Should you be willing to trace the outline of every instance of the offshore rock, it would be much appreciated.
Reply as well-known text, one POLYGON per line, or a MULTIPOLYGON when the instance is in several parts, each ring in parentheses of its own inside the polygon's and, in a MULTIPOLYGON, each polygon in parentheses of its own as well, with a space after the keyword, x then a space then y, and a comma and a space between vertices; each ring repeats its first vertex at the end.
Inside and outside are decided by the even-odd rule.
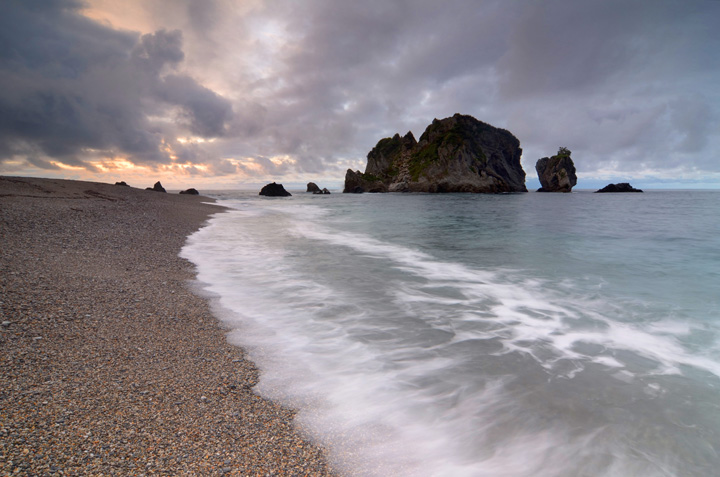
POLYGON ((259 194, 263 196, 278 197, 283 197, 292 196, 289 192, 285 190, 282 184, 277 184, 275 182, 266 185, 262 188, 259 194))
POLYGON ((469 192, 484 193, 527 192, 525 185, 525 174, 520 163, 521 149, 518 140, 508 131, 491 126, 467 115, 456 114, 451 117, 440 120, 435 119, 426 129, 418 142, 410 132, 403 137, 398 135, 380 140, 367 156, 368 161, 365 172, 347 170, 343 193, 375 192, 469 192))
POLYGON ((610 184, 599 190, 595 193, 615 193, 636 192, 644 192, 640 189, 637 189, 632 187, 629 183, 618 183, 616 184, 610 184))
POLYGON ((182 191, 179 192, 179 194, 198 195, 199 195, 199 191, 193 188, 189 188, 189 189, 182 191))
POLYGON ((388 192, 388 187, 377 178, 371 175, 363 173, 359 171, 353 171, 349 168, 346 173, 345 184, 343 192, 346 193, 381 192, 388 192))
POLYGON ((570 192, 577 182, 576 170, 569 151, 562 147, 558 155, 550 157, 545 157, 538 160, 535 167, 542 187, 537 192, 570 192), (561 154, 560 152, 566 152, 566 154, 561 154))
POLYGON ((321 189, 323 190, 318 190, 313 192, 313 195, 328 195, 332 193, 326 188, 321 189))
POLYGON ((306 192, 310 192, 315 193, 322 191, 321 190, 318 185, 313 182, 309 182, 307 185, 307 189, 306 192))
POLYGON ((153 191, 166 193, 166 191, 162 186, 160 181, 157 181, 151 189, 150 187, 146 188, 146 190, 150 190, 153 191))
POLYGON ((128 184, 124 181, 120 181, 115 183, 116 186, 128 186, 128 184))

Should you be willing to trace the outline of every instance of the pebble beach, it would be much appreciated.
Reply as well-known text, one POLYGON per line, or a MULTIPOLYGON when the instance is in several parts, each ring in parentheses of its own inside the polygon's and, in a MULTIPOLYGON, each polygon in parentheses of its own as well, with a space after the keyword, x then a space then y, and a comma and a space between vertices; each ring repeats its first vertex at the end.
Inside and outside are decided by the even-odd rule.
POLYGON ((202 196, 169 194, 109 184, 49 179, 0 177, 0 450, 0 475, 332 475, 323 450, 308 442, 293 425, 293 411, 262 398, 252 392, 259 373, 240 348, 227 344, 226 331, 211 313, 208 301, 192 292, 193 266, 177 256, 187 237, 221 209, 202 196))

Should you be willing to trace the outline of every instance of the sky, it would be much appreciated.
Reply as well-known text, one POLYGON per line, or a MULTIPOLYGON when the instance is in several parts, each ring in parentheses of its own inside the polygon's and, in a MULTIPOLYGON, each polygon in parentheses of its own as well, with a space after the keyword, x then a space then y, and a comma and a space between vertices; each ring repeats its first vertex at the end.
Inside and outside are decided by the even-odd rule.
POLYGON ((166 188, 243 189, 274 181, 295 185, 313 181, 321 186, 340 187, 347 169, 364 170, 367 154, 380 139, 411 130, 417 138, 432 121, 461 113, 510 131, 520 140, 528 188, 539 186, 534 166, 539 158, 555 154, 560 146, 569 147, 578 172, 578 189, 622 181, 650 188, 720 188, 720 5, 719 0, 365 0, 1 0, 0 5, 0 175, 52 177, 107 182, 123 181, 142 188, 160 180, 166 188))

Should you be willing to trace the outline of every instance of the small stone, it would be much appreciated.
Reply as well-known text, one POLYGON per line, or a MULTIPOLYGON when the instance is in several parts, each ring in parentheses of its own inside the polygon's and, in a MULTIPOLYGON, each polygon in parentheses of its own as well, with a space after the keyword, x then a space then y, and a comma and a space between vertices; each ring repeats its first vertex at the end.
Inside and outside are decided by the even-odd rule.
POLYGON ((10 326, 11 324, 11 322, 9 321, 3 321, 2 323, 2 327, 6 328, 10 326))

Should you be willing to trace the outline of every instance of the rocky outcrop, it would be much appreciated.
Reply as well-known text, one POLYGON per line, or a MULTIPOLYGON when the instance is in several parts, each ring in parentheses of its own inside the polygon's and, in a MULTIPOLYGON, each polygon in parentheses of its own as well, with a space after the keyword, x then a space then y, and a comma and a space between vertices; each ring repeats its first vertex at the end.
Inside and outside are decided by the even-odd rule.
POLYGON ((275 182, 266 185, 262 188, 259 194, 263 196, 278 197, 283 197, 292 196, 289 192, 285 190, 282 184, 277 184, 275 182))
POLYGON ((643 192, 642 190, 634 188, 628 183, 619 183, 615 184, 610 184, 599 190, 595 193, 615 193, 636 192, 643 192))
POLYGON ((347 170, 343 193, 373 192, 468 192, 485 193, 526 192, 524 172, 520 164, 521 149, 518 140, 510 132, 479 121, 471 116, 457 114, 452 117, 433 121, 417 142, 411 132, 402 137, 398 135, 380 140, 367 157, 368 161, 365 172, 347 170))
POLYGON ((161 192, 165 193, 166 191, 162 186, 159 180, 158 182, 156 182, 152 188, 149 187, 145 189, 148 190, 154 191, 158 192, 161 192))
POLYGON ((388 192, 388 187, 376 177, 369 174, 365 174, 359 171, 353 171, 348 169, 345 180, 344 193, 383 192, 388 192))
POLYGON ((326 188, 320 189, 318 185, 310 181, 307 185, 307 191, 305 192, 311 192, 314 194, 330 194, 330 191, 326 188))
POLYGON ((182 191, 180 191, 179 194, 195 195, 199 195, 199 193, 196 189, 192 188, 182 191))
POLYGON ((576 170, 573 162, 570 156, 571 152, 567 148, 561 147, 557 155, 550 157, 545 157, 538 160, 535 167, 542 187, 537 192, 570 192, 577 182, 576 170))
POLYGON ((128 184, 124 181, 120 181, 115 183, 116 186, 128 186, 128 184))

